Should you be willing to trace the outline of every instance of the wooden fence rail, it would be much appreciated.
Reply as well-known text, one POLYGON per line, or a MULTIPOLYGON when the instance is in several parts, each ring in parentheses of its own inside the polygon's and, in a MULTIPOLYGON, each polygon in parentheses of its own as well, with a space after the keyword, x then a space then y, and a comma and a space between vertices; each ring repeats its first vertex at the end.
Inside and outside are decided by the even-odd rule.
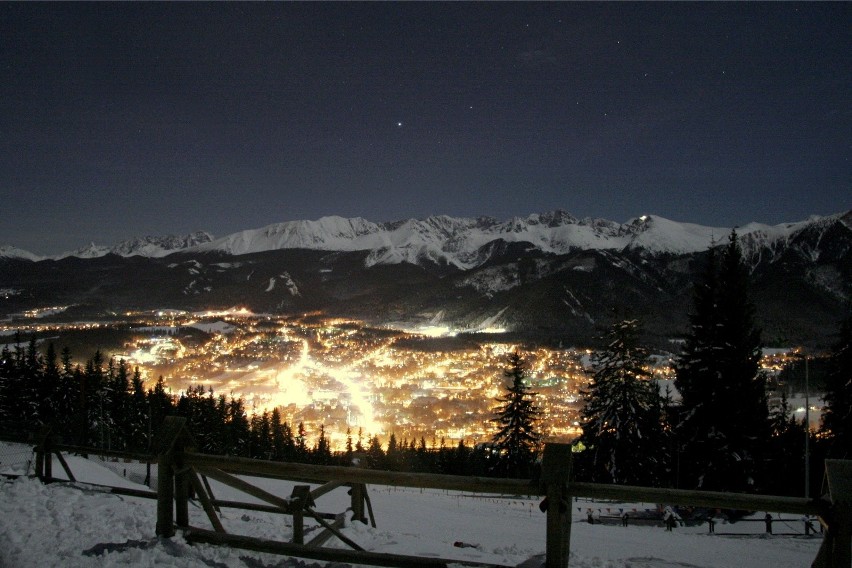
MULTIPOLYGON (((850 564, 850 535, 852 531, 852 461, 827 460, 828 499, 814 499, 610 485, 571 482, 571 447, 566 444, 546 444, 542 462, 542 474, 539 481, 382 471, 361 468, 287 463, 208 455, 190 451, 191 438, 184 428, 182 419, 170 417, 164 431, 171 432, 172 439, 163 441, 159 458, 161 493, 158 510, 157 535, 172 536, 176 526, 186 529, 187 540, 224 544, 268 552, 294 555, 315 559, 387 566, 425 566, 422 558, 368 553, 340 533, 332 523, 327 523, 312 510, 314 498, 343 485, 351 487, 353 519, 362 520, 366 484, 451 490, 511 496, 528 495, 543 496, 542 508, 546 513, 546 568, 564 568, 568 566, 571 525, 571 501, 577 497, 585 497, 749 510, 767 510, 795 514, 817 515, 826 528, 826 535, 813 568, 848 568, 850 564), (294 538, 291 544, 226 534, 213 520, 215 532, 187 527, 185 491, 179 496, 178 486, 187 483, 179 477, 186 471, 198 471, 246 491, 286 513, 294 515, 294 538), (236 475, 316 481, 325 484, 311 492, 308 486, 297 486, 290 498, 277 497, 237 479, 236 475), (326 530, 351 546, 355 550, 327 549, 303 544, 300 517, 305 514, 313 516, 326 530), (182 502, 175 518, 171 509, 177 500, 182 502)), ((458 560, 431 559, 431 565, 442 566, 458 560)))
POLYGON ((543 496, 542 508, 546 513, 546 568, 564 568, 568 565, 571 525, 571 501, 578 497, 748 510, 762 510, 819 517, 826 535, 811 568, 847 568, 852 566, 852 460, 826 460, 826 495, 820 499, 811 499, 571 482, 571 446, 564 444, 546 444, 542 462, 542 473, 539 481, 369 470, 357 467, 321 466, 208 455, 190 451, 194 443, 182 417, 167 417, 154 456, 57 445, 47 430, 36 439, 36 474, 47 483, 53 479, 52 464, 55 455, 72 482, 75 478, 61 452, 89 453, 156 463, 158 468, 158 492, 109 488, 114 492, 157 499, 157 536, 173 537, 176 527, 184 529, 188 541, 222 544, 249 549, 322 560, 382 566, 445 566, 450 563, 484 566, 480 563, 445 559, 427 559, 365 551, 339 531, 343 523, 343 514, 321 513, 313 509, 316 499, 339 487, 350 487, 352 520, 367 521, 365 512, 376 526, 366 484, 419 488, 451 490, 509 496, 543 496), (287 543, 227 534, 218 518, 219 507, 231 507, 293 515, 293 542, 287 543), (309 485, 296 485, 290 497, 278 496, 255 486, 237 476, 262 477, 320 484, 312 490, 309 485), (257 504, 216 499, 207 481, 208 477, 252 495, 266 504, 257 504), (191 487, 213 525, 213 531, 190 527, 188 510, 191 487), (305 516, 313 518, 325 531, 305 545, 303 522, 305 516), (349 545, 353 550, 322 548, 322 543, 333 535, 349 545))

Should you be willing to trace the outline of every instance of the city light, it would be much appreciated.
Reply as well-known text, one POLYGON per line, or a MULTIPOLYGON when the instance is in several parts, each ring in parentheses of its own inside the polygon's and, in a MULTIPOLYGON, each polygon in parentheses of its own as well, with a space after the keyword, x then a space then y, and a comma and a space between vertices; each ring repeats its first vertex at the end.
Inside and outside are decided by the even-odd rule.
MULTIPOLYGON (((221 395, 242 398, 247 412, 255 414, 277 410, 292 427, 303 422, 311 444, 323 425, 334 449, 341 449, 348 431, 361 434, 365 441, 375 435, 385 442, 392 432, 399 441, 424 439, 428 444, 488 441, 494 433, 493 417, 498 398, 504 391, 506 356, 516 350, 522 351, 528 371, 527 379, 542 413, 540 430, 549 441, 571 441, 582 432, 579 421, 592 353, 589 349, 530 347, 511 342, 500 342, 497 336, 470 334, 463 340, 454 340, 449 326, 373 328, 357 321, 323 317, 314 313, 301 318, 254 314, 244 307, 199 313, 165 310, 124 314, 123 328, 132 338, 122 350, 104 354, 138 367, 147 382, 162 376, 171 392, 180 393, 199 383, 221 395)), ((91 322, 20 324, 21 337, 67 330, 82 330, 114 324, 91 322)), ((652 356, 649 370, 664 394, 672 382, 671 354, 652 356)), ((775 350, 764 353, 763 371, 774 377, 789 362, 790 350, 775 350)))

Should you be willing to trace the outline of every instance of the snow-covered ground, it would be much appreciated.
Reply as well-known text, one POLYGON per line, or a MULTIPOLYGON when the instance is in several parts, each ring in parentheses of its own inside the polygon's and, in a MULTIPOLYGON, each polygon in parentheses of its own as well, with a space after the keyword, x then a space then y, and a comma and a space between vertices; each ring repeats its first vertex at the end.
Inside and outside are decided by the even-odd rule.
MULTIPOLYGON (((105 493, 80 483, 43 485, 36 479, 0 480, 0 568, 118 566, 226 567, 245 566, 250 568, 319 566, 323 563, 208 545, 189 545, 179 534, 170 540, 155 538, 156 501, 105 493)), ((539 498, 499 498, 442 491, 370 486, 369 490, 378 526, 374 529, 360 523, 348 523, 342 532, 369 551, 516 565, 545 551, 545 515, 538 510, 539 498)), ((619 509, 643 509, 654 505, 608 503, 574 502, 570 566, 582 568, 754 567, 777 568, 810 566, 821 543, 821 536, 763 536, 761 523, 716 524, 717 535, 708 535, 706 526, 678 527, 669 533, 661 527, 585 523, 587 510, 615 515, 619 509)), ((220 516, 228 532, 285 541, 291 538, 291 517, 225 508, 220 516)), ((145 466, 101 462, 68 455, 69 466, 80 481, 114 486, 146 488, 125 477, 138 478, 145 466)), ((0 472, 26 472, 29 455, 0 444, 0 472)), ((319 498, 317 511, 342 512, 350 501, 344 488, 319 498)), ((257 502, 252 498, 211 481, 214 493, 218 498, 257 502)), ((258 478, 255 483, 284 497, 290 494, 289 483, 258 478)), ((791 515, 780 515, 791 520, 776 523, 776 532, 802 532, 803 524, 791 515)), ((190 505, 191 525, 210 529, 209 522, 199 506, 190 505)), ((59 462, 54 462, 54 475, 63 473, 59 462)), ((346 547, 334 538, 326 546, 346 547)), ((307 529, 307 539, 312 537, 312 527, 307 529)))

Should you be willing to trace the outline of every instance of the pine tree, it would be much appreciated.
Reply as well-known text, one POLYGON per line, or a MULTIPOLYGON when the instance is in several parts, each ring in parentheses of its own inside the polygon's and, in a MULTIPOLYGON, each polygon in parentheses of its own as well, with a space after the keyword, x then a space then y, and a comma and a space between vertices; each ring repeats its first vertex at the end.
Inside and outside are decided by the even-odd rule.
POLYGON ((359 427, 357 440, 355 447, 355 451, 359 453, 364 453, 365 449, 363 445, 363 428, 359 427))
POLYGON ((267 411, 261 414, 254 414, 250 421, 251 432, 250 439, 250 447, 251 445, 250 456, 254 459, 270 460, 273 453, 272 435, 270 419, 267 411))
POLYGON ((766 492, 776 495, 800 496, 804 478, 804 446, 805 434, 804 421, 799 422, 791 414, 786 391, 782 391, 779 400, 771 408, 769 418, 771 436, 768 447, 766 465, 767 471, 772 473, 767 478, 765 485, 766 492))
MULTIPOLYGON (((200 420, 199 433, 204 435, 203 439, 202 451, 206 453, 217 454, 223 454, 225 451, 225 444, 227 437, 225 433, 227 418, 227 413, 222 411, 218 397, 215 396, 212 387, 208 387, 207 395, 199 400, 200 408, 200 420)), ((199 394, 203 393, 203 388, 199 388, 199 394)))
POLYGON ((43 360, 42 373, 42 396, 39 413, 40 419, 43 423, 56 425, 57 418, 60 383, 60 371, 57 355, 53 343, 49 343, 48 347, 43 360))
POLYGON ((385 456, 385 464, 383 468, 394 471, 401 471, 401 462, 400 447, 394 432, 391 432, 388 440, 387 449, 385 456))
POLYGON ((352 436, 351 431, 351 427, 347 427, 346 434, 344 461, 344 465, 351 465, 353 459, 354 453, 354 449, 352 436))
POLYGON ((579 461, 586 467, 588 476, 592 481, 610 483, 636 485, 659 485, 663 471, 665 444, 662 425, 663 415, 663 400, 654 381, 650 380, 647 351, 639 345, 640 327, 638 320, 626 320, 613 324, 601 338, 606 346, 592 356, 593 377, 588 389, 584 394, 585 404, 581 414, 583 433, 580 440, 586 448, 579 461))
POLYGON ((146 399, 144 385, 139 367, 137 366, 134 370, 130 385, 130 391, 127 403, 128 409, 127 424, 128 428, 127 433, 127 447, 132 450, 137 451, 144 451, 147 445, 147 438, 149 417, 147 400, 146 399))
POLYGON ((301 462, 308 462, 309 452, 306 439, 307 433, 303 422, 300 422, 297 428, 295 440, 295 445, 294 460, 301 462))
POLYGON ((326 437, 324 425, 320 425, 320 433, 312 452, 313 462, 320 465, 328 465, 331 461, 331 454, 330 443, 327 437, 326 437))
POLYGON ((512 382, 506 388, 506 394, 496 400, 501 404, 495 410, 496 416, 493 420, 499 424, 499 430, 493 437, 493 442, 500 455, 499 473, 515 477, 528 476, 535 459, 540 437, 534 425, 540 416, 540 412, 534 402, 535 393, 530 392, 525 382, 526 370, 521 354, 516 351, 508 356, 506 369, 503 375, 512 382))
POLYGON ((272 459, 278 461, 288 461, 294 459, 295 449, 295 442, 293 439, 291 427, 286 423, 282 423, 279 408, 274 408, 271 415, 272 441, 272 448, 273 452, 272 459))
POLYGON ((73 372, 72 356, 69 348, 66 345, 61 352, 61 358, 63 373, 70 376, 73 372))
POLYGON ((755 489, 758 466, 769 436, 768 413, 765 389, 765 377, 759 372, 760 334, 754 323, 754 308, 749 298, 749 274, 742 257, 737 235, 733 230, 721 259, 717 260, 714 250, 710 250, 706 271, 695 287, 694 308, 690 316, 690 329, 681 355, 675 366, 676 375, 675 384, 682 396, 681 419, 679 434, 684 451, 681 461, 681 477, 687 484, 706 489, 743 491, 755 489))
POLYGON ((829 373, 826 379, 826 391, 824 397, 826 405, 822 418, 821 430, 828 440, 828 457, 840 459, 849 459, 852 454, 852 409, 852 316, 848 316, 841 324, 839 338, 832 350, 829 373))
POLYGON ((152 434, 148 442, 149 447, 154 440, 159 439, 159 435, 166 416, 170 415, 174 410, 173 396, 166 391, 164 378, 160 376, 152 389, 147 392, 147 401, 149 406, 150 422, 152 430, 152 434))
POLYGON ((79 373, 79 366, 75 369, 72 364, 70 350, 66 347, 62 349, 61 365, 58 369, 57 383, 51 404, 53 410, 54 422, 57 431, 61 432, 67 442, 72 443, 78 414, 80 410, 78 406, 79 400, 78 384, 75 380, 75 373, 79 373))
POLYGON ((110 374, 110 383, 108 393, 108 420, 110 447, 117 450, 125 449, 132 430, 130 408, 130 377, 126 362, 122 358, 118 363, 117 369, 114 368, 114 361, 109 362, 112 370, 110 374))
POLYGON ((228 436, 231 446, 226 450, 228 454, 232 455, 245 457, 249 455, 250 449, 250 427, 243 402, 241 398, 231 398, 228 403, 228 436))
POLYGON ((0 430, 6 432, 10 432, 14 430, 15 417, 15 407, 17 383, 17 371, 13 356, 7 345, 4 345, 0 354, 0 430))
POLYGON ((102 447, 106 446, 108 430, 108 393, 109 385, 108 376, 104 371, 103 366, 104 360, 100 350, 96 350, 93 358, 86 362, 81 388, 84 410, 82 414, 83 426, 83 445, 102 447))
POLYGON ((381 447, 381 443, 378 436, 373 436, 369 441, 368 447, 366 451, 366 457, 367 467, 374 469, 384 469, 385 465, 385 454, 381 447))
POLYGON ((19 377, 21 382, 20 398, 16 401, 21 410, 21 422, 31 429, 37 425, 45 422, 42 413, 45 399, 49 398, 50 393, 45 383, 43 360, 38 352, 36 336, 32 335, 21 361, 19 377))

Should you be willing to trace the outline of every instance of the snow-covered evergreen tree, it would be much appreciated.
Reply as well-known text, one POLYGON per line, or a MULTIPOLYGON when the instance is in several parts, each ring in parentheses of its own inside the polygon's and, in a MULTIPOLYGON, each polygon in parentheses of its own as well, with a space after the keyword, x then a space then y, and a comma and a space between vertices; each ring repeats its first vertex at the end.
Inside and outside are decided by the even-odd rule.
POLYGON ((681 420, 677 433, 684 452, 680 458, 681 484, 706 489, 743 491, 755 488, 755 476, 769 436, 768 414, 764 375, 759 371, 760 347, 760 333, 754 322, 754 309, 748 294, 749 274, 734 230, 720 260, 711 247, 705 272, 695 286, 693 311, 690 315, 690 328, 680 357, 675 366, 676 375, 675 384, 682 397, 681 420))
POLYGON ((831 366, 826 381, 826 391, 824 397, 826 406, 822 419, 821 429, 828 439, 829 444, 828 455, 833 458, 848 459, 852 456, 852 316, 848 316, 841 324, 839 340, 833 348, 830 362, 831 366))
POLYGON ((526 376, 526 368, 520 354, 516 351, 508 355, 508 365, 503 375, 511 382, 506 388, 506 394, 496 400, 501 404, 495 410, 496 417, 492 420, 498 423, 499 429, 493 438, 493 443, 500 456, 499 468, 501 473, 514 477, 524 477, 529 475, 531 466, 534 463, 540 439, 535 423, 541 415, 533 400, 535 393, 530 392, 525 382, 526 376))
POLYGON ((584 396, 585 405, 582 411, 582 423, 583 433, 580 439, 585 448, 580 460, 591 480, 599 482, 636 485, 660 485, 666 446, 662 435, 663 401, 655 381, 651 380, 647 369, 648 353, 639 343, 640 326, 638 320, 624 320, 614 324, 601 336, 605 346, 592 356, 593 378, 584 396))

